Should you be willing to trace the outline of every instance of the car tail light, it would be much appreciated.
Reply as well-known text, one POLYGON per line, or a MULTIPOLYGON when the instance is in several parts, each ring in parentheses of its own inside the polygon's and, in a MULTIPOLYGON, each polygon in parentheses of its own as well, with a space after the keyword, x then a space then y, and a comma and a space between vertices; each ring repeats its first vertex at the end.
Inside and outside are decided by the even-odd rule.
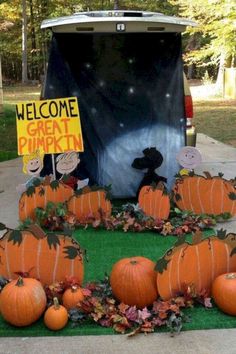
POLYGON ((191 120, 193 117, 193 104, 191 95, 185 95, 185 115, 187 120, 187 124, 188 126, 188 122, 189 120, 192 125, 191 120))

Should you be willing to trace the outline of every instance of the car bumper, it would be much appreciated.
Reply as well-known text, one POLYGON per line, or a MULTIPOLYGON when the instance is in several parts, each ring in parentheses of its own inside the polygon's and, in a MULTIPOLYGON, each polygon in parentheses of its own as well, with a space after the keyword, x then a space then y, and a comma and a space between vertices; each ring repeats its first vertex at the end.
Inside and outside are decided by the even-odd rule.
POLYGON ((187 127, 186 132, 186 146, 191 146, 195 147, 196 145, 196 136, 197 138, 196 128, 193 126, 189 127, 187 127))

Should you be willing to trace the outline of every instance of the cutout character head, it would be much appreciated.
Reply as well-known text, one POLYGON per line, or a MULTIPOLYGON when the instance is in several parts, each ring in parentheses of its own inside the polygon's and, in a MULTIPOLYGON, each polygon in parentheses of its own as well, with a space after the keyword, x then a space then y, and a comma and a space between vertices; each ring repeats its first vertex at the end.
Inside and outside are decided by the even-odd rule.
POLYGON ((70 152, 61 154, 57 156, 56 161, 56 169, 59 173, 63 175, 67 175, 74 171, 80 162, 79 155, 77 152, 73 151, 70 152))
POLYGON ((27 155, 23 156, 23 172, 31 176, 39 176, 41 171, 42 171, 43 167, 44 153, 41 153, 38 149, 37 151, 29 155, 27 155))
POLYGON ((190 146, 186 146, 181 149, 177 155, 176 158, 179 164, 184 168, 190 170, 194 169, 196 167, 201 164, 202 160, 202 158, 200 152, 195 148, 190 146))
POLYGON ((156 175, 155 169, 161 166, 161 165, 163 161, 163 157, 161 153, 154 147, 150 147, 152 148, 147 148, 143 150, 143 152, 144 156, 139 158, 135 158, 132 164, 132 167, 140 170, 147 169, 147 171, 144 176, 138 188, 136 195, 138 197, 140 191, 143 186, 150 185, 153 183, 157 184, 160 182, 167 182, 166 178, 157 174, 156 175))

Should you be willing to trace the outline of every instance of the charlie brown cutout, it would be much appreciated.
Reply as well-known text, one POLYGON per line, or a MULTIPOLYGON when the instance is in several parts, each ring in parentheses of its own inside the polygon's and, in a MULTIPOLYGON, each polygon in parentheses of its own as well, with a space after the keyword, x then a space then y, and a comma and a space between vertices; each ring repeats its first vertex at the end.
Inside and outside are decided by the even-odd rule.
POLYGON ((80 180, 74 176, 70 175, 70 173, 74 171, 76 169, 80 162, 79 153, 78 153, 74 151, 70 151, 72 152, 63 153, 57 156, 56 161, 56 170, 62 175, 61 179, 62 179, 64 183, 70 186, 74 189, 80 189, 88 185, 89 179, 80 180))
POLYGON ((202 160, 201 154, 200 154, 199 150, 194 147, 188 146, 186 146, 182 148, 177 155, 176 158, 178 162, 183 168, 184 169, 181 169, 179 173, 182 175, 188 175, 190 171, 191 171, 199 165, 201 164, 202 160))

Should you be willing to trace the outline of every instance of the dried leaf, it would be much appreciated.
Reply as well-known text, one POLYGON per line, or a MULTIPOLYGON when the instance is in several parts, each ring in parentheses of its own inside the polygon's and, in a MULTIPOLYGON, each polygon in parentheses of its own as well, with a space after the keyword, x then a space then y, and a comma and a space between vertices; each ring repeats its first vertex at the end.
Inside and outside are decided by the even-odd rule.
POLYGON ((141 325, 140 331, 146 334, 154 332, 154 330, 152 322, 147 321, 141 325))
POLYGON ((84 296, 87 297, 91 296, 92 292, 88 289, 82 288, 81 290, 84 296))
POLYGON ((116 332, 124 334, 126 330, 130 328, 131 326, 126 317, 122 316, 121 316, 117 314, 117 315, 112 316, 111 319, 113 323, 113 328, 116 332))
POLYGON ((138 320, 138 311, 136 307, 137 306, 132 306, 128 308, 125 312, 125 314, 128 320, 130 321, 137 322, 138 320))
POLYGON ((127 313, 125 312, 129 309, 130 309, 129 305, 123 304, 125 303, 120 303, 118 306, 118 308, 120 312, 120 313, 125 314, 127 313))

